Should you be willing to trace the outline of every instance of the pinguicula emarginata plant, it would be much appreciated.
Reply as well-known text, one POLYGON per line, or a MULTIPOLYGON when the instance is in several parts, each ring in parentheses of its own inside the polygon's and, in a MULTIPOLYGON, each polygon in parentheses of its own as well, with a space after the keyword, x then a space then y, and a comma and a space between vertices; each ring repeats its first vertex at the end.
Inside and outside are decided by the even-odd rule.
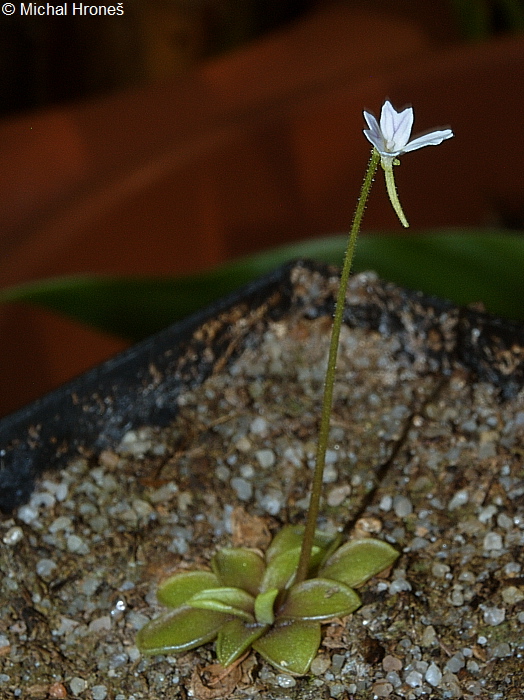
POLYGON ((409 141, 413 120, 413 110, 409 107, 398 113, 387 100, 383 105, 379 124, 372 114, 363 112, 368 128, 363 134, 374 145, 351 227, 338 290, 329 350, 315 467, 306 524, 285 526, 274 537, 265 554, 248 548, 225 548, 218 551, 211 560, 211 569, 176 573, 161 584, 157 594, 159 602, 171 609, 167 613, 145 625, 138 633, 137 644, 142 653, 153 654, 184 652, 216 639, 216 653, 219 661, 225 668, 235 662, 251 647, 277 669, 299 675, 306 674, 321 642, 321 623, 350 614, 360 606, 360 599, 354 589, 394 563, 399 553, 385 541, 372 538, 353 539, 341 545, 341 536, 330 536, 316 529, 328 441, 337 355, 346 293, 358 232, 375 173, 380 161, 385 173, 387 189, 392 204, 402 224, 408 226, 397 196, 393 176, 393 166, 398 164, 398 155, 429 145, 437 145, 454 135, 450 129, 435 131, 409 141))

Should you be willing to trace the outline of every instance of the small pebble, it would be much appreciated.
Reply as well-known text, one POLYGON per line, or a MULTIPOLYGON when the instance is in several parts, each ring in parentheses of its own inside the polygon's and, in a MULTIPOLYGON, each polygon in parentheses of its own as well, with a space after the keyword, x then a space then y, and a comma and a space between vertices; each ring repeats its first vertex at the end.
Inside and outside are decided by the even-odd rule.
POLYGON ((277 674, 277 682, 280 687, 285 688, 293 688, 296 684, 296 680, 292 676, 285 674, 277 674))
POLYGON ((423 677, 422 674, 416 671, 410 671, 405 678, 406 684, 413 688, 421 686, 423 681, 423 677))
POLYGON ((129 658, 126 652, 115 653, 110 659, 109 664, 110 669, 114 669, 119 668, 123 666, 128 662, 129 658))
POLYGON ((140 498, 133 498, 133 509, 140 519, 141 518, 147 520, 153 511, 153 509, 149 503, 145 501, 140 498))
POLYGON ((451 593, 450 597, 450 601, 453 606, 458 607, 462 606, 464 603, 464 596, 462 588, 463 587, 459 585, 455 585, 451 593))
POLYGON ((260 465, 263 469, 267 469, 274 466, 276 460, 274 452, 270 449, 264 449, 256 451, 255 455, 260 465))
POLYGON ((76 535, 70 535, 67 539, 67 545, 68 551, 72 553, 83 554, 88 554, 89 550, 86 544, 82 538, 76 535))
POLYGON ((481 509, 478 516, 479 521, 484 524, 488 523, 491 519, 497 512, 497 508, 493 505, 489 505, 481 509))
POLYGON ((332 488, 328 493, 327 498, 327 504, 332 507, 336 507, 342 504, 346 498, 350 495, 351 491, 351 486, 346 484, 332 488))
POLYGON ((505 608, 481 606, 483 609, 483 617, 485 623, 491 626, 497 626, 502 623, 505 619, 505 608))
POLYGON ((460 582, 461 581, 468 583, 474 583, 475 581, 475 575, 471 572, 467 570, 461 572, 458 578, 460 582))
POLYGON ((378 698, 389 697, 394 690, 393 685, 386 680, 382 679, 375 682, 372 687, 372 691, 374 695, 374 697, 378 698))
POLYGON ((483 546, 485 550, 501 550, 503 547, 503 542, 502 538, 500 534, 495 532, 488 532, 484 538, 483 542, 483 546))
POLYGON ((402 661, 398 658, 392 655, 386 655, 382 661, 382 666, 385 672, 396 671, 400 671, 402 668, 402 661))
POLYGON ((72 529, 72 518, 65 516, 60 516, 53 521, 49 527, 49 531, 53 533, 58 532, 62 530, 72 529))
POLYGON ((346 660, 346 656, 344 654, 340 654, 334 653, 331 662, 331 669, 333 673, 339 673, 341 670, 346 660))
POLYGON ((479 664, 476 661, 472 660, 468 660, 466 666, 467 669, 470 673, 474 674, 478 674, 480 670, 479 664))
POLYGON ((111 629, 111 619, 109 615, 105 615, 95 619, 90 622, 88 629, 90 633, 97 633, 102 631, 106 631, 111 629))
POLYGON ((448 698, 459 698, 463 697, 462 690, 459 682, 457 678, 454 674, 450 672, 446 672, 443 676, 441 684, 441 688, 444 688, 445 694, 444 692, 443 697, 448 698))
POLYGON ((395 671, 389 671, 386 676, 386 680, 393 685, 394 688, 397 688, 402 685, 402 681, 399 674, 395 671))
POLYGON ((177 484, 173 482, 168 482, 170 483, 165 484, 149 494, 149 498, 150 502, 155 504, 164 502, 168 501, 178 492, 178 488, 177 484))
POLYGON ((442 673, 436 664, 433 661, 429 666, 425 674, 425 679, 428 683, 434 687, 438 687, 440 685, 442 678, 442 673))
POLYGON ((231 473, 229 468, 227 466, 223 465, 219 465, 216 469, 215 473, 218 479, 224 482, 228 481, 231 473))
POLYGON ((409 498, 405 496, 399 495, 401 496, 395 496, 393 500, 393 508, 395 513, 397 517, 402 518, 409 516, 413 511, 413 506, 409 498))
POLYGON ((432 625, 430 625, 425 628, 421 641, 422 646, 427 647, 434 645, 437 641, 436 631, 432 625))
POLYGON ((326 464, 323 476, 323 483, 335 483, 338 479, 338 471, 333 464, 326 464))
POLYGON ((135 431, 131 430, 125 434, 116 450, 119 453, 132 455, 137 458, 143 458, 147 452, 152 448, 152 440, 147 435, 147 429, 135 431))
POLYGON ((396 578, 389 586, 389 593, 392 595, 404 591, 412 591, 412 586, 406 579, 402 578, 396 578))
POLYGON ((88 685, 86 681, 79 677, 73 677, 70 682, 69 685, 72 695, 79 695, 85 691, 88 685))
POLYGON ((259 503, 262 508, 268 513, 273 516, 278 514, 282 506, 283 502, 283 498, 282 494, 266 494, 259 499, 259 503))
POLYGON ((252 422, 249 428, 250 432, 256 435, 265 436, 267 433, 268 428, 268 424, 266 420, 262 417, 256 417, 252 422))
POLYGON ((456 492, 448 504, 448 510, 452 511, 468 503, 469 497, 469 493, 465 488, 456 492))
POLYGON ((450 566, 437 562, 432 565, 431 573, 434 577, 439 578, 445 578, 448 573, 450 573, 450 566))
POLYGON ((239 499, 243 501, 247 501, 251 499, 253 493, 253 489, 252 484, 245 479, 241 477, 234 477, 230 482, 232 487, 236 493, 239 499))
POLYGON ((247 437, 243 436, 243 437, 239 438, 235 444, 235 448, 239 451, 244 453, 250 451, 252 447, 252 443, 251 442, 247 437))
POLYGON ((464 656, 460 651, 450 658, 446 664, 445 669, 449 672, 455 674, 459 672, 465 665, 465 660, 464 656))
POLYGON ((502 528, 505 529, 509 529, 513 527, 513 520, 504 513, 500 513, 497 517, 497 525, 502 528))
POLYGON ((502 590, 502 598, 505 603, 509 605, 513 605, 518 603, 524 600, 524 591, 514 586, 510 586, 502 590))
POLYGON ((391 510, 393 503, 393 498, 389 495, 387 495, 382 497, 380 501, 379 506, 382 511, 387 512, 391 510))
POLYGON ((68 694, 65 686, 60 682, 55 682, 49 686, 48 692, 50 697, 54 700, 59 700, 66 699, 68 694))
POLYGON ((255 475, 255 471, 254 467, 250 464, 244 464, 240 469, 241 476, 245 479, 252 479, 255 475))
POLYGON ((30 505, 37 508, 41 507, 50 508, 55 505, 56 498, 51 493, 44 491, 33 493, 30 500, 30 505))
POLYGON ((38 511, 34 508, 28 505, 22 505, 18 510, 18 519, 22 520, 24 523, 29 524, 33 522, 38 516, 38 511))
POLYGON ((22 528, 18 526, 14 526, 7 530, 3 537, 3 542, 8 546, 13 546, 23 539, 24 535, 22 528))
POLYGON ((337 698, 342 695, 346 693, 348 689, 347 688, 346 686, 340 683, 334 683, 329 687, 329 691, 332 698, 333 697, 337 698))
POLYGON ((57 567, 57 564, 52 560, 44 558, 39 560, 36 565, 36 571, 37 575, 45 579, 49 579, 57 567))
POLYGON ((325 655, 317 655, 313 660, 310 667, 310 670, 313 675, 318 676, 322 675, 328 670, 331 665, 331 661, 329 657, 325 655))
POLYGON ((491 649, 491 653, 492 657, 497 658, 503 658, 509 656, 511 653, 511 648, 509 644, 504 642, 497 645, 491 649))
POLYGON ((107 687, 104 685, 94 685, 91 690, 93 700, 105 700, 107 696, 107 687))

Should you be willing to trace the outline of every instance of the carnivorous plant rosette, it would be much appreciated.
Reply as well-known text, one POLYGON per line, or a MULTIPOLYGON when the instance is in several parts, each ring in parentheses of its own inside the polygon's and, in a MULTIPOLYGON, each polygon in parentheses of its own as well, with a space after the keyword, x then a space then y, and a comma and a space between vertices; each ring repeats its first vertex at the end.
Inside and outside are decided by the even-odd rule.
POLYGON ((277 669, 299 675, 306 674, 321 642, 321 623, 350 614, 360 606, 360 598, 354 589, 394 563, 399 553, 386 542, 371 538, 351 540, 339 547, 341 539, 316 531, 307 579, 299 583, 294 583, 301 547, 304 527, 288 525, 278 532, 264 555, 256 550, 245 548, 227 548, 219 550, 212 559, 211 570, 189 571, 174 574, 160 585, 157 595, 160 602, 169 607, 170 611, 145 625, 138 634, 137 645, 143 653, 154 654, 185 652, 216 638, 216 652, 219 662, 226 668, 251 647, 277 669))

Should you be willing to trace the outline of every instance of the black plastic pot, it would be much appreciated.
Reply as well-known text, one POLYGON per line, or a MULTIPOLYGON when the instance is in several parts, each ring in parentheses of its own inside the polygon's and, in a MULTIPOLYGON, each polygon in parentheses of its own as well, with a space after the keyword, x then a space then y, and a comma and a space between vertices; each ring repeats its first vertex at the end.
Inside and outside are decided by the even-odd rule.
MULTIPOLYGON (((268 320, 282 316, 291 305, 305 305, 303 292, 293 284, 294 272, 301 266, 316 270, 334 288, 334 270, 321 264, 301 261, 288 263, 182 322, 177 323, 116 356, 0 421, 0 509, 7 513, 29 499, 36 477, 47 469, 62 467, 75 454, 95 454, 118 443, 128 429, 144 425, 166 425, 176 413, 176 397, 184 390, 203 382, 217 366, 222 367, 248 344, 254 331, 260 330, 268 320), (249 319, 249 323, 239 324, 239 319, 249 319)), ((458 365, 500 388, 502 398, 513 396, 524 386, 524 326, 468 309, 458 309, 448 302, 401 289, 391 284, 373 282, 365 299, 349 300, 344 318, 349 325, 375 329, 385 334, 398 334, 405 348, 423 344, 433 371, 449 372, 458 365)), ((311 317, 333 313, 333 294, 329 293, 320 297, 317 305, 308 298, 306 313, 311 317)))

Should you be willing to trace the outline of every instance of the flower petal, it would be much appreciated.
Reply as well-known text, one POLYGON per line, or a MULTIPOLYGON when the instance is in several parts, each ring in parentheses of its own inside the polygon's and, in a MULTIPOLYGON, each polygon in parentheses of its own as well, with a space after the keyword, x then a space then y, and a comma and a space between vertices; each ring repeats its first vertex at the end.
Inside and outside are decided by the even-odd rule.
POLYGON ((364 111, 363 114, 369 128, 368 130, 363 130, 363 133, 370 142, 380 152, 384 151, 385 147, 384 139, 377 121, 373 114, 364 111))
POLYGON ((320 572, 321 577, 341 582, 350 587, 355 587, 360 585, 376 574, 390 566, 397 558, 399 554, 396 550, 384 541, 372 538, 363 538, 349 541, 335 552, 320 572))
POLYGON ((278 618, 304 619, 318 621, 325 621, 336 617, 340 617, 350 614, 362 604, 356 592, 349 587, 337 581, 320 578, 313 578, 291 587, 284 604, 278 612, 278 618))
POLYGON ((146 624, 137 634, 136 643, 143 654, 160 654, 168 652, 182 652, 194 648, 214 639, 224 624, 232 618, 228 615, 208 610, 201 610, 186 606, 182 606, 146 624))
POLYGON ((439 145, 443 141, 454 136, 454 135, 451 129, 446 129, 442 130, 437 130, 418 137, 414 139, 404 146, 402 150, 403 153, 409 152, 430 145, 439 145))
POLYGON ((225 623, 218 635, 216 647, 216 653, 219 661, 224 667, 228 666, 238 658, 268 629, 268 625, 263 625, 257 624, 253 625, 247 624, 239 618, 235 618, 225 623))
POLYGON ((382 108, 380 122, 380 128, 385 144, 385 150, 389 153, 396 153, 402 150, 407 143, 411 134, 413 122, 413 109, 409 107, 398 113, 387 99, 382 108))
POLYGON ((164 581, 160 585, 157 592, 157 597, 160 603, 169 607, 177 608, 185 604, 192 596, 201 591, 206 589, 215 588, 220 585, 216 576, 211 571, 189 571, 175 574, 164 581))
POLYGON ((321 640, 320 623, 298 620, 279 623, 270 628, 268 632, 252 643, 253 648, 271 664, 276 668, 287 673, 302 675, 308 672, 310 665, 318 650, 321 640))

